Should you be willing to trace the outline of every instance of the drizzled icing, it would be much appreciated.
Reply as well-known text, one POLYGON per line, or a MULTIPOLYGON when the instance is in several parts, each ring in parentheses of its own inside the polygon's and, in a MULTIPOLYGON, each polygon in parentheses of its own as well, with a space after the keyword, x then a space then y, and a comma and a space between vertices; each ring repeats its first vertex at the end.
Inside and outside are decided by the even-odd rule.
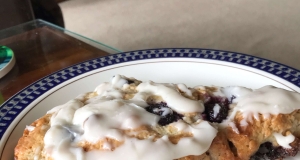
POLYGON ((209 122, 202 122, 197 124, 189 126, 190 125, 182 124, 187 132, 188 131, 193 134, 194 138, 182 138, 177 144, 173 144, 169 142, 168 136, 164 136, 156 141, 154 142, 150 139, 143 140, 139 140, 135 138, 126 138, 125 143, 112 152, 110 151, 93 151, 87 153, 87 159, 93 159, 93 157, 100 157, 103 159, 117 159, 115 160, 123 159, 127 157, 131 160, 155 160, 153 159, 170 160, 175 159, 189 155, 197 155, 204 152, 210 147, 211 141, 216 135, 216 130, 210 126, 209 122))
POLYGON ((233 103, 237 102, 237 98, 242 97, 252 92, 253 90, 248 88, 235 86, 230 86, 228 87, 220 88, 218 93, 222 96, 223 95, 229 100, 231 100, 234 96, 233 103))
POLYGON ((127 103, 121 100, 113 100, 109 101, 106 101, 94 103, 89 104, 77 110, 74 115, 73 124, 80 126, 84 131, 82 138, 90 142, 96 142, 106 137, 114 139, 120 141, 124 141, 123 133, 119 130, 116 129, 116 128, 125 130, 134 129, 139 127, 143 125, 155 126, 159 119, 159 117, 146 111, 142 108, 132 103, 127 103))
POLYGON ((214 108, 213 109, 214 112, 213 113, 214 118, 216 118, 219 113, 219 112, 221 108, 219 104, 215 104, 214 108))
MULTIPOLYGON (((266 86, 259 89, 253 91, 249 90, 241 95, 237 95, 233 102, 236 106, 234 107, 229 119, 233 119, 235 115, 238 111, 241 112, 244 118, 241 122, 241 126, 247 126, 248 122, 252 122, 252 117, 258 119, 260 113, 266 118, 272 115, 284 114, 288 114, 292 112, 297 109, 300 109, 300 94, 293 92, 273 87, 274 86, 266 86)), ((232 95, 235 95, 235 92, 232 92, 232 95)))
MULTIPOLYGON (((133 98, 128 100, 123 99, 124 94, 122 89, 129 87, 126 78, 117 74, 109 83, 103 83, 97 87, 95 91, 98 95, 88 100, 83 103, 85 95, 80 95, 75 99, 70 101, 63 105, 54 108, 47 113, 52 115, 50 121, 50 128, 46 133, 44 140, 45 145, 44 150, 47 156, 51 156, 55 160, 61 159, 68 160, 94 160, 98 158, 114 160, 124 159, 137 160, 143 159, 148 160, 166 160, 175 159, 190 155, 200 155, 208 150, 212 142, 218 131, 206 121, 199 120, 191 125, 181 120, 171 124, 180 132, 186 132, 192 134, 192 137, 181 138, 177 144, 173 144, 166 135, 154 141, 150 136, 148 139, 140 140, 127 135, 122 131, 136 129, 144 125, 154 127, 158 125, 159 116, 147 112, 144 108, 147 104, 147 98, 152 95, 161 96, 171 109, 177 112, 183 113, 200 112, 204 110, 203 103, 200 101, 191 100, 181 95, 178 89, 182 91, 187 95, 191 95, 189 89, 184 85, 163 84, 151 82, 145 82, 138 85, 137 92, 133 98), (96 143, 99 141, 103 141, 102 150, 98 150, 84 151, 82 147, 78 147, 78 143, 83 142, 96 143), (112 151, 113 144, 107 141, 107 137, 122 143, 112 151)), ((161 111, 166 115, 173 111, 165 107, 161 111)))
POLYGON ((290 134, 286 136, 281 135, 283 134, 277 133, 273 133, 273 137, 274 136, 276 140, 279 145, 285 148, 292 148, 289 144, 293 142, 295 139, 295 137, 291 134, 290 134))
POLYGON ((177 84, 178 89, 179 89, 187 95, 190 96, 192 96, 192 91, 189 89, 188 88, 185 84, 177 84))
MULTIPOLYGON (((167 84, 150 82, 142 82, 136 88, 136 92, 133 98, 124 100, 124 94, 123 90, 129 87, 128 81, 125 76, 115 75, 110 82, 103 83, 95 89, 97 96, 89 99, 83 103, 85 95, 81 95, 63 105, 54 108, 47 113, 52 115, 50 122, 51 126, 44 138, 45 147, 44 152, 55 160, 59 159, 70 160, 94 160, 96 156, 102 159, 123 159, 127 157, 131 160, 138 160, 142 159, 149 160, 155 159, 160 160, 166 160, 175 159, 190 155, 200 155, 207 151, 218 131, 206 121, 199 120, 193 124, 188 124, 182 120, 169 124, 181 132, 191 133, 193 136, 180 139, 177 144, 170 143, 168 135, 154 140, 150 136, 148 139, 140 140, 124 134, 123 130, 129 130, 136 129, 144 125, 152 127, 158 126, 159 116, 147 112, 144 108, 148 106, 147 101, 153 95, 161 97, 169 108, 161 108, 157 110, 162 113, 163 117, 175 111, 182 114, 189 113, 201 113, 205 110, 203 102, 189 99, 183 96, 193 96, 192 90, 183 84, 167 84), (77 144, 84 141, 93 144, 103 140, 102 150, 85 151, 77 144), (104 139, 111 138, 122 143, 112 151, 113 145, 104 139)), ((292 113, 296 109, 300 109, 300 95, 296 93, 279 89, 271 86, 268 86, 255 90, 239 87, 232 87, 218 88, 213 94, 217 96, 225 97, 232 102, 231 114, 221 125, 225 125, 229 126, 238 134, 240 133, 233 120, 237 112, 241 112, 244 118, 240 124, 246 126, 252 122, 252 117, 257 118, 260 113, 266 118, 271 115, 284 114, 292 113)), ((289 149, 289 143, 293 142, 295 138, 292 134, 284 136, 279 133, 272 133, 279 145, 289 149)), ((220 106, 216 104, 213 109, 214 118, 220 111, 220 106)), ((28 130, 33 130, 34 128, 27 127, 28 130)))
POLYGON ((30 132, 34 130, 36 128, 33 126, 26 126, 26 128, 24 129, 26 129, 30 132))
POLYGON ((272 86, 268 86, 255 90, 252 92, 243 96, 237 98, 233 101, 237 102, 237 106, 234 108, 241 111, 244 113, 246 112, 250 112, 255 116, 253 117, 257 118, 257 113, 265 114, 269 114, 276 115, 281 113, 282 114, 288 114, 292 112, 296 109, 300 108, 299 104, 300 102, 300 95, 297 93, 276 88, 272 86))
MULTIPOLYGON (((229 99, 234 98, 232 101, 232 112, 225 122, 224 120, 220 126, 224 125, 230 126, 235 133, 239 134, 239 130, 234 123, 233 120, 237 112, 241 112, 243 118, 239 125, 243 126, 247 126, 249 122, 252 123, 253 121, 253 117, 258 120, 260 114, 265 118, 271 117, 269 115, 288 114, 300 108, 300 94, 294 92, 281 89, 271 86, 267 86, 254 90, 241 87, 229 87, 221 88, 218 95, 225 96, 229 99)), ((292 134, 285 136, 279 133, 273 133, 273 135, 277 141, 279 145, 285 148, 290 148, 289 143, 293 142, 295 138, 292 134)))
POLYGON ((176 85, 169 84, 165 84, 155 83, 150 81, 148 82, 144 82, 138 85, 137 88, 138 93, 137 94, 138 96, 142 95, 141 98, 146 101, 147 98, 151 95, 157 95, 161 96, 168 105, 171 108, 175 111, 179 113, 188 113, 199 112, 203 112, 204 110, 203 102, 201 101, 197 101, 189 99, 181 95, 177 90, 175 86, 176 85))
POLYGON ((162 111, 162 113, 163 111, 162 116, 165 116, 169 114, 172 114, 174 112, 169 108, 163 108, 159 109, 157 108, 152 111, 157 112, 162 111))

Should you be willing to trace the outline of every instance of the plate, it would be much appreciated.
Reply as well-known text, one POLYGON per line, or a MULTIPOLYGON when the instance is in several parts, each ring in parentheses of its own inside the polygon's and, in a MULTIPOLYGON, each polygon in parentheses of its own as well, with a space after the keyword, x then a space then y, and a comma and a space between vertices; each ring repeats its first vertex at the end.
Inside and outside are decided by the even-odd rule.
POLYGON ((13 150, 26 125, 28 125, 38 118, 44 115, 48 110, 57 105, 62 104, 82 93, 94 90, 95 87, 101 83, 110 80, 113 75, 120 74, 142 80, 150 80, 158 82, 180 83, 184 83, 191 87, 198 85, 206 85, 227 86, 231 85, 238 86, 244 86, 252 88, 258 88, 267 85, 273 85, 282 88, 295 91, 300 93, 300 72, 295 69, 289 67, 272 61, 238 53, 224 51, 204 49, 181 49, 156 49, 127 52, 94 59, 75 65, 52 74, 26 87, 3 104, 0 109, 0 159, 13 159, 13 150))

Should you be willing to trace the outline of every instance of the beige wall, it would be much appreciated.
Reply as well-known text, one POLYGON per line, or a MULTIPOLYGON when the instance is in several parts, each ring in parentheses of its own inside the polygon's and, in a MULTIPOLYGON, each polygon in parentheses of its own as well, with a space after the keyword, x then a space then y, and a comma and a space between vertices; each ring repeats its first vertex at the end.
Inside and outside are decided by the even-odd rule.
POLYGON ((190 47, 220 49, 245 53, 259 56, 281 62, 300 69, 300 0, 194 0, 107 0, 74 0, 60 3, 63 12, 66 28, 70 30, 120 49, 124 51, 149 48, 172 47, 190 47))

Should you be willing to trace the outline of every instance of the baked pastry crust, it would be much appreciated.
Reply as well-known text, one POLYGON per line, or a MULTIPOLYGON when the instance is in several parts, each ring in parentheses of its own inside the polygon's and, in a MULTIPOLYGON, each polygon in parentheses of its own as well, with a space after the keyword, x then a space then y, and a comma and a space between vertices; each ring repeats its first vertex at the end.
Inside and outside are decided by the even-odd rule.
MULTIPOLYGON (((242 126, 240 122, 244 119, 241 112, 237 112, 232 121, 235 125, 235 127, 228 125, 221 125, 217 123, 210 122, 211 125, 217 128, 218 132, 206 152, 199 155, 188 155, 177 159, 180 160, 248 160, 256 154, 263 143, 270 142, 275 148, 280 146, 272 133, 282 133, 283 136, 293 135, 296 139, 290 145, 294 153, 285 155, 292 155, 298 152, 300 145, 299 139, 300 135, 300 129, 298 126, 300 119, 300 110, 296 110, 289 114, 270 115, 267 119, 261 113, 258 118, 253 118, 253 121, 246 126, 242 126)), ((15 160, 29 160, 33 159, 46 160, 52 160, 51 153, 51 149, 45 149, 44 137, 51 126, 51 118, 55 112, 50 112, 35 121, 24 131, 23 135, 19 140, 15 150, 15 160)), ((171 122, 166 125, 160 125, 154 126, 142 125, 137 128, 126 130, 122 130, 123 134, 129 137, 141 140, 149 139, 150 137, 155 141, 167 135, 170 142, 176 145, 181 139, 194 136, 193 133, 181 131, 174 127, 171 122)), ((203 87, 187 88, 192 93, 187 93, 187 91, 181 87, 177 86, 178 92, 183 96, 189 99, 197 101, 207 102, 210 98, 215 97, 222 99, 226 98, 215 94, 219 91, 219 87, 203 87)), ((106 150, 113 151, 125 143, 112 138, 107 137, 96 142, 82 141, 78 141, 76 145, 82 148, 84 152, 99 150, 106 150), (110 144, 109 148, 105 147, 106 143, 110 144)), ((130 100, 138 93, 137 88, 142 82, 133 78, 121 77, 127 81, 127 87, 122 87, 122 100, 130 100)), ((193 113, 183 113, 181 121, 190 124, 196 124, 206 120, 204 113, 198 112, 193 113)), ((145 99, 148 104, 158 104, 164 102, 164 97, 154 94, 145 99)), ((99 95, 96 91, 85 94, 77 99, 86 104, 99 95)), ((230 115, 233 109, 235 104, 231 104, 231 110, 228 111, 230 115)), ((226 102, 231 100, 227 98, 226 102)), ((291 150, 286 149, 287 152, 291 150)))

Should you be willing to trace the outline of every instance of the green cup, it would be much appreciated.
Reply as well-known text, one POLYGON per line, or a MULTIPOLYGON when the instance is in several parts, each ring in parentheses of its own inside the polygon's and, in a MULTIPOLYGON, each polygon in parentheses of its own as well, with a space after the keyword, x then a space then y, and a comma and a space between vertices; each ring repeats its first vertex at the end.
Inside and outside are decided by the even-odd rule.
MULTIPOLYGON (((5 65, 6 67, 8 63, 12 60, 13 56, 13 51, 9 48, 5 46, 0 46, 0 72, 3 68, 4 70, 5 65)), ((0 91, 0 106, 4 101, 4 99, 0 91)))

